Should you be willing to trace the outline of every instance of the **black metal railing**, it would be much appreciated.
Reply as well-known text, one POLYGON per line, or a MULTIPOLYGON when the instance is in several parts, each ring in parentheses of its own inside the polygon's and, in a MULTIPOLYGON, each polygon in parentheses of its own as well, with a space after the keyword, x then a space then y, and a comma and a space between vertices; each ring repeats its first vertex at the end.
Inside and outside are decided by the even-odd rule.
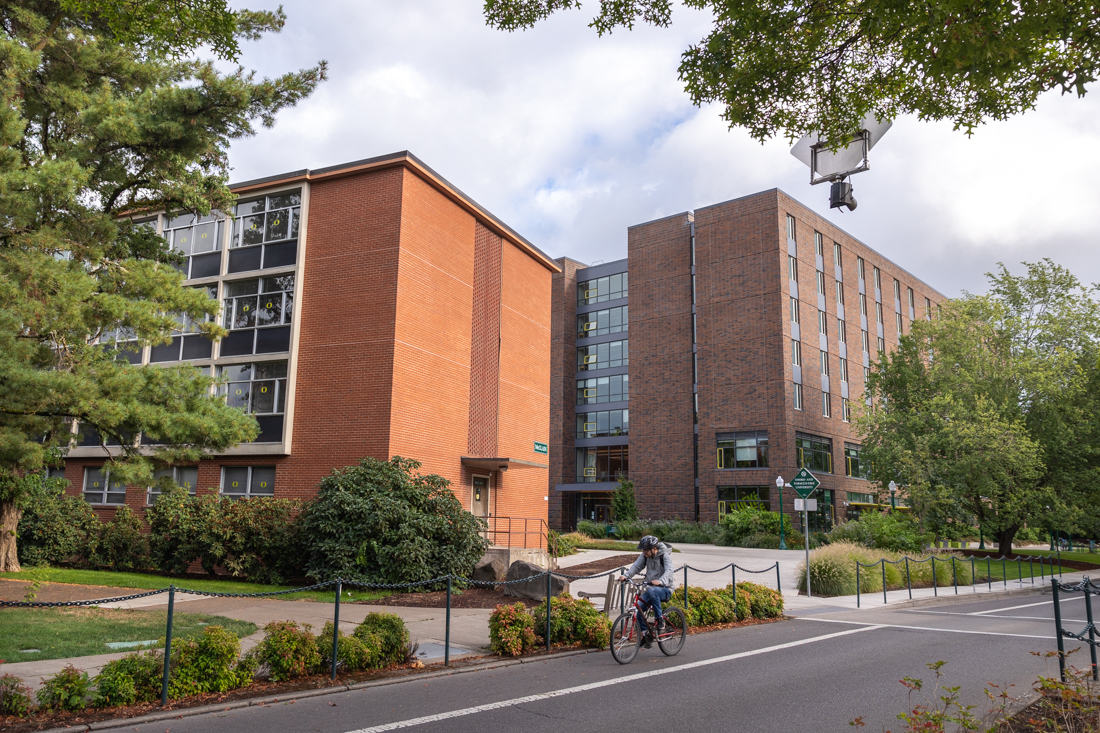
POLYGON ((1062 682, 1066 681, 1064 638, 1070 638, 1089 644, 1092 676, 1093 681, 1100 681, 1100 669, 1097 662, 1097 639, 1091 600, 1091 596, 1100 594, 1100 586, 1090 580, 1086 575, 1081 581, 1075 584, 1063 583, 1057 579, 1051 577, 1054 613, 1057 639, 1060 677, 1062 682), (1063 628, 1060 593, 1083 593, 1086 607, 1086 626, 1078 633, 1063 628))

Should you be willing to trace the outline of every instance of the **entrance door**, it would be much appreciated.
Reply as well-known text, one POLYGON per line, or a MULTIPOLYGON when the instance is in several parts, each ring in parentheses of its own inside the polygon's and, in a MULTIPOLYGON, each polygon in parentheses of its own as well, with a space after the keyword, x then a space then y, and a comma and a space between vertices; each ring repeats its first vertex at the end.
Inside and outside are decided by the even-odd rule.
POLYGON ((489 477, 475 476, 473 480, 471 511, 474 516, 485 518, 490 517, 489 488, 489 477))

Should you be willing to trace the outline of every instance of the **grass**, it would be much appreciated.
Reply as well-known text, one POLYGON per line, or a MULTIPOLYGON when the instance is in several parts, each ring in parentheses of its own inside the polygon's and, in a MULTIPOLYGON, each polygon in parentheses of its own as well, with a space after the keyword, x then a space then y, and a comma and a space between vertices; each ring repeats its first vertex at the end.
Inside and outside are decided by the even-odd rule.
MULTIPOLYGON (((627 541, 596 539, 575 540, 575 545, 577 549, 611 550, 629 552, 638 552, 637 547, 637 542, 627 541)), ((677 548, 672 548, 672 552, 680 552, 677 548)), ((572 541, 573 536, 569 537, 572 541)))
MULTIPOLYGON (((1092 553, 1075 551, 1073 552, 1060 552, 1061 559, 1100 565, 1100 553, 1092 553)), ((1045 556, 1053 555, 1057 558, 1059 554, 1048 549, 1014 549, 1013 553, 1038 556, 1045 556)))
MULTIPOLYGON (((41 580, 47 583, 58 583, 152 590, 166 588, 171 584, 188 589, 224 593, 253 593, 288 590, 296 586, 280 585, 267 585, 231 579, 175 578, 151 574, 62 568, 38 568, 27 569, 20 573, 0 573, 0 578, 18 580, 41 580)), ((334 591, 327 590, 307 591, 273 597, 282 600, 304 600, 330 603, 334 601, 334 591)), ((389 591, 345 590, 342 600, 368 600, 389 596, 389 591)))
MULTIPOLYGON (((70 608, 17 608, 0 610, 0 659, 10 662, 45 660, 94 655, 117 651, 105 645, 110 642, 159 640, 145 648, 161 647, 166 630, 167 612, 74 607, 70 608), (20 653, 25 649, 39 649, 37 653, 20 653)), ((257 625, 220 616, 176 612, 173 623, 173 640, 200 635, 207 626, 219 625, 241 638, 256 631, 257 625)))

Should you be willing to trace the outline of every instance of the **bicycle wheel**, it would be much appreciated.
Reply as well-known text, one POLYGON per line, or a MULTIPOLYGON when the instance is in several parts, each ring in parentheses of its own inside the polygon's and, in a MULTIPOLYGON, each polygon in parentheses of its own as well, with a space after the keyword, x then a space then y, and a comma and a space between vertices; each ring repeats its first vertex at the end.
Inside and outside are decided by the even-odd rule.
POLYGON ((665 621, 665 631, 658 635, 658 644, 662 652, 667 656, 673 656, 680 652, 684 644, 687 626, 686 619, 681 609, 674 607, 669 607, 664 611, 665 621))
POLYGON ((628 612, 619 616, 614 623, 611 631, 610 650, 614 659, 621 664, 629 664, 637 655, 641 637, 640 630, 633 614, 628 612))

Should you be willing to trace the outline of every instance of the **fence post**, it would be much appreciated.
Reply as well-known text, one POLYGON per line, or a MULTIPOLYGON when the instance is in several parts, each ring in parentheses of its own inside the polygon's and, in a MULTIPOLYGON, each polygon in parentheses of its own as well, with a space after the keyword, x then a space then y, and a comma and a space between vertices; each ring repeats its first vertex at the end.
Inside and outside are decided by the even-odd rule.
POLYGON ((452 575, 447 575, 446 598, 445 638, 445 666, 449 666, 449 650, 451 611, 452 579, 452 575))
POLYGON ((882 575, 882 580, 884 600, 884 604, 888 604, 887 595, 886 585, 885 570, 885 557, 880 560, 882 575))
POLYGON ((174 609, 174 595, 175 591, 174 584, 170 584, 168 591, 169 595, 168 604, 166 635, 164 654, 163 676, 162 680, 161 703, 162 708, 167 704, 168 694, 170 664, 172 632, 174 609))
POLYGON ((991 558, 987 554, 987 576, 988 590, 992 590, 991 569, 991 558))
POLYGON ((1064 643, 1062 633, 1062 626, 1060 610, 1059 581, 1052 576, 1052 590, 1057 640, 1060 676, 1062 682, 1065 682, 1065 660, 1064 643))
POLYGON ((972 590, 976 583, 975 560, 971 555, 970 560, 972 568, 972 573, 971 580, 972 590))
POLYGON ((1007 577, 1006 560, 1004 555, 1002 554, 1001 561, 1002 559, 1002 571, 1004 587, 1007 589, 1007 577))
POLYGON ((336 581, 336 587, 334 617, 334 633, 332 647, 331 676, 332 681, 336 679, 336 674, 338 650, 339 622, 340 603, 342 592, 342 581, 339 577, 336 581))
POLYGON ((546 649, 549 653, 551 646, 551 594, 552 574, 550 570, 547 570, 546 599, 546 624, 545 629, 546 645, 546 649))
POLYGON ((1083 583, 1086 603, 1086 616, 1088 627, 1092 669, 1094 681, 1100 681, 1100 668, 1098 668, 1095 629, 1094 625, 1090 590, 1091 586, 1090 581, 1086 578, 1083 583))
POLYGON ((860 564, 858 560, 856 562, 857 566, 856 570, 857 590, 857 608, 860 608, 860 564))
MULTIPOLYGON (((732 594, 734 603, 736 606, 736 597, 737 593, 736 584, 736 564, 731 562, 732 576, 732 594)), ((686 590, 685 592, 685 599, 686 597, 686 590)))
POLYGON ((934 555, 932 555, 930 560, 932 567, 932 575, 934 592, 934 596, 938 597, 938 583, 936 574, 936 570, 935 561, 936 559, 934 555))
POLYGON ((905 558, 906 573, 906 577, 909 599, 912 600, 912 593, 910 573, 909 560, 908 555, 905 558))
POLYGON ((952 570, 953 580, 955 595, 958 595, 957 570, 956 567, 956 558, 952 555, 952 570))
POLYGON ((1022 579, 1022 573, 1021 558, 1017 554, 1017 564, 1018 582, 1021 588, 1023 584, 1022 579))
POLYGON ((1034 585, 1033 560, 1035 559, 1031 556, 1029 556, 1029 573, 1032 585, 1034 585))
POLYGON ((775 567, 777 579, 777 591, 781 592, 781 587, 780 574, 779 563, 778 560, 775 564, 775 567))
MULTIPOLYGON (((1057 552, 1058 570, 1059 579, 1064 576, 1062 565, 1061 567, 1060 548, 1057 552)), ((1052 574, 1053 576, 1053 571, 1052 574)))
POLYGON ((688 585, 688 567, 686 563, 684 567, 684 607, 685 613, 689 608, 688 585))

